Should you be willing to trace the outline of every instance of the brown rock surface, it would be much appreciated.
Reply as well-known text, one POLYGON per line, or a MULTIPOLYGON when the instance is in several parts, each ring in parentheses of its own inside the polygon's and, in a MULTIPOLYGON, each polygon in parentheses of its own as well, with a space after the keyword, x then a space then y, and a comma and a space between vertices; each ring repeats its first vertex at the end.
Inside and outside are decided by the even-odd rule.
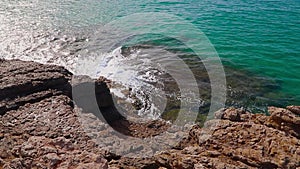
POLYGON ((0 80, 0 101, 1 105, 0 128, 0 168, 88 168, 87 166, 91 165, 95 168, 107 168, 107 160, 104 158, 105 152, 100 152, 85 133, 81 127, 77 117, 73 110, 73 103, 70 97, 71 86, 69 82, 71 79, 71 73, 61 67, 43 65, 36 63, 13 60, 11 61, 0 61, 0 68, 1 75, 0 80))
MULTIPOLYGON (((105 84, 107 80, 102 78, 95 82, 97 97, 95 102, 112 128, 98 117, 95 112, 90 112, 83 107, 74 106, 71 94, 71 82, 72 74, 62 67, 45 65, 32 62, 26 62, 15 60, 10 61, 0 60, 0 168, 143 168, 148 169, 179 168, 183 169, 194 168, 213 168, 217 169, 230 168, 284 168, 296 169, 300 167, 300 125, 299 106, 291 106, 286 109, 271 107, 269 109, 270 116, 259 114, 252 114, 244 110, 231 108, 224 109, 215 113, 215 119, 208 121, 203 129, 196 125, 191 129, 188 135, 176 146, 170 149, 158 152, 154 156, 146 158, 132 158, 115 155, 106 150, 106 140, 110 146, 119 146, 119 142, 114 142, 115 136, 110 134, 115 130, 128 136, 140 138, 154 137, 168 129, 169 124, 161 120, 141 123, 130 122, 119 115, 111 100, 111 96, 105 84), (103 137, 102 142, 94 142, 92 135, 97 134, 103 137), (82 126, 89 125, 88 130, 82 126)), ((145 147, 123 141, 131 149, 136 146, 135 153, 137 157, 145 153, 145 147)), ((74 85, 80 85, 87 82, 78 80, 74 85)))
POLYGON ((272 115, 269 117, 262 115, 251 114, 248 112, 231 108, 220 111, 216 113, 217 117, 221 117, 221 120, 212 120, 208 122, 215 125, 209 132, 205 132, 206 128, 202 129, 196 128, 192 129, 189 140, 195 140, 189 144, 185 143, 186 147, 182 146, 184 148, 177 150, 173 150, 165 152, 156 156, 156 161, 163 166, 170 168, 255 168, 296 168, 300 166, 300 141, 294 134, 296 133, 295 128, 290 128, 286 129, 279 126, 282 121, 286 122, 290 126, 298 126, 299 117, 297 117, 289 111, 285 109, 271 107, 269 110, 272 115), (200 134, 205 133, 211 133, 209 138, 204 137, 200 134), (275 117, 276 121, 272 121, 275 117))
POLYGON ((0 63, 1 68, 0 71, 0 115, 2 115, 6 112, 10 110, 15 110, 27 103, 34 103, 49 97, 62 94, 69 95, 71 85, 67 82, 71 79, 71 73, 62 67, 45 65, 43 66, 40 64, 32 62, 24 62, 16 60, 8 61, 2 60, 0 63))
POLYGON ((298 115, 300 115, 300 106, 288 106, 287 109, 294 113, 298 115))

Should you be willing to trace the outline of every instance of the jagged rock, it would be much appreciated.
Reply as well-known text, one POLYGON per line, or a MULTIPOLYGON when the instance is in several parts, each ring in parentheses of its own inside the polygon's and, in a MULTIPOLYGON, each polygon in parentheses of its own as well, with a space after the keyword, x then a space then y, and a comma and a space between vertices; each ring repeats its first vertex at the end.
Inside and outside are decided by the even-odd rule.
POLYGON ((299 139, 300 137, 300 117, 298 117, 290 111, 286 109, 273 107, 269 107, 269 112, 271 115, 270 119, 268 121, 268 125, 291 134, 299 139))
POLYGON ((288 106, 287 109, 294 113, 298 115, 300 115, 300 106, 288 106))
POLYGON ((31 62, 25 62, 17 60, 13 60, 9 61, 4 60, 0 62, 0 75, 0 115, 2 115, 6 112, 10 110, 15 110, 27 103, 32 103, 37 102, 45 98, 61 94, 70 95, 70 90, 71 86, 68 82, 71 77, 71 73, 62 67, 56 66, 40 66, 42 65, 37 63, 31 62))
POLYGON ((202 142, 202 135, 206 129, 201 129, 195 126, 190 133, 190 138, 186 140, 198 140, 198 144, 192 141, 192 144, 185 141, 186 148, 175 150, 171 150, 165 153, 160 154, 156 156, 156 161, 161 165, 167 168, 236 168, 295 168, 300 166, 300 140, 292 135, 292 133, 281 129, 283 128, 275 128, 271 127, 268 121, 272 121, 275 117, 289 123, 294 125, 298 125, 298 121, 292 113, 285 109, 270 107, 269 110, 273 116, 269 117, 262 115, 256 115, 231 108, 218 111, 216 117, 223 120, 212 121, 217 123, 213 129, 212 134, 202 142), (245 116, 244 120, 240 121, 235 117, 239 117, 239 112, 245 116), (257 119, 263 117, 267 121, 263 124, 257 119))
MULTIPOLYGON (((281 168, 298 169, 300 165, 300 127, 299 106, 291 106, 286 109, 271 107, 269 109, 270 116, 259 114, 252 114, 242 109, 227 108, 216 112, 215 119, 206 122, 204 129, 195 124, 186 136, 175 146, 156 153, 155 155, 147 158, 138 158, 147 153, 147 145, 140 145, 136 142, 123 142, 124 150, 130 150, 137 158, 123 157, 107 151, 105 146, 117 147, 121 145, 117 135, 111 134, 118 132, 126 136, 144 139, 162 136, 158 135, 170 128, 170 124, 162 120, 152 121, 139 123, 125 118, 118 113, 113 104, 109 90, 106 83, 111 83, 106 79, 102 77, 97 80, 93 80, 88 77, 72 77, 71 73, 61 67, 14 60, 10 61, 0 60, 0 168, 135 168, 154 169, 179 168, 183 169, 196 168, 203 169, 214 168, 218 169, 229 168, 261 168, 265 169, 281 168), (91 111, 83 105, 73 103, 75 99, 72 95, 72 85, 81 88, 90 83, 95 89, 94 108, 98 109, 104 119, 101 119, 100 115, 91 111), (102 137, 100 142, 93 140, 94 135, 102 137)), ((169 138, 162 137, 160 146, 151 148, 160 150, 169 138)), ((177 137, 180 133, 169 132, 167 137, 177 137)), ((80 99, 85 98, 85 93, 81 93, 80 99)))
POLYGON ((78 116, 73 110, 73 103, 71 99, 71 84, 70 86, 71 75, 68 71, 61 67, 55 66, 43 65, 36 63, 14 60, 10 61, 4 61, 0 62, 0 70, 1 74, 0 81, 0 103, 1 114, 0 127, 0 149, 1 159, 0 168, 40 168, 79 167, 84 168, 85 165, 89 165, 100 166, 97 168, 106 168, 108 163, 104 157, 105 153, 98 149, 96 145, 92 146, 88 144, 90 139, 85 133, 78 120, 78 116), (83 157, 86 160, 82 161, 83 157))
POLYGON ((97 80, 91 79, 90 77, 86 76, 73 76, 72 81, 72 97, 75 103, 85 111, 88 112, 92 113, 102 120, 102 121, 106 121, 110 123, 117 120, 125 119, 115 108, 112 96, 105 82, 106 81, 108 81, 102 77, 101 77, 97 80))
POLYGON ((247 118, 247 112, 244 111, 246 110, 231 108, 227 108, 229 109, 222 109, 216 112, 215 113, 215 117, 216 119, 220 119, 234 121, 238 122, 241 121, 247 120, 248 116, 247 118))

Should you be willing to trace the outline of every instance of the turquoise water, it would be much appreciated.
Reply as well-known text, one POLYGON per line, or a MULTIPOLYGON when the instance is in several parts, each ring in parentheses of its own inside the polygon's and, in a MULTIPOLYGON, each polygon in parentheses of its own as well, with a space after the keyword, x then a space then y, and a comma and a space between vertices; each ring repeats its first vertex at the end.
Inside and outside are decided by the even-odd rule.
MULTIPOLYGON (((294 103, 300 104, 300 5, 300 1, 296 0, 258 1, 254 0, 246 1, 235 0, 231 1, 215 0, 206 0, 202 1, 196 0, 178 0, 166 1, 168 0, 149 1, 145 0, 141 1, 122 1, 116 5, 115 15, 122 16, 137 12, 164 12, 177 15, 191 22, 206 34, 221 58, 229 62, 223 62, 236 68, 247 70, 255 74, 269 77, 279 82, 281 87, 281 91, 294 97, 294 103)), ((98 17, 94 17, 94 23, 98 17)))
MULTIPOLYGON (((51 29, 54 30, 83 29, 92 27, 96 25, 103 25, 123 16, 140 12, 162 12, 176 15, 192 23, 199 29, 206 34, 218 53, 224 64, 232 69, 238 70, 252 76, 270 79, 276 82, 280 86, 273 89, 273 93, 263 97, 278 98, 285 97, 285 102, 281 105, 296 104, 300 104, 300 4, 300 0, 278 0, 266 1, 248 0, 250 1, 238 0, 227 1, 223 0, 175 0, 113 0, 109 1, 87 0, 52 0, 38 1, 34 0, 12 1, 5 0, 0 2, 0 19, 1 23, 0 30, 2 42, 1 56, 9 53, 21 53, 16 49, 12 47, 4 47, 8 43, 20 43, 22 35, 15 33, 26 28, 31 34, 35 31, 51 29)), ((183 30, 177 30, 171 30, 178 33, 183 30)))
POLYGON ((163 12, 172 13, 188 20, 194 24, 206 34, 218 52, 220 57, 229 62, 223 62, 236 68, 247 70, 255 74, 269 77, 279 82, 281 87, 281 91, 294 97, 296 103, 300 104, 300 5, 300 1, 296 0, 258 1, 254 0, 246 1, 235 0, 231 1, 216 0, 210 1, 187 0, 187 1, 178 0, 176 1, 135 1, 135 3, 126 2, 124 8, 120 7, 123 15, 133 12, 148 11, 163 12))

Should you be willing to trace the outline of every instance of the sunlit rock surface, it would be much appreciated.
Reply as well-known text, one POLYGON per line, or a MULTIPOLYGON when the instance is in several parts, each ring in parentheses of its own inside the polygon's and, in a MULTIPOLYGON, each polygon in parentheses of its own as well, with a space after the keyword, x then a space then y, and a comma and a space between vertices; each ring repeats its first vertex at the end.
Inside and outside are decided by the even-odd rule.
MULTIPOLYGON (((125 168, 147 168, 151 169, 166 168, 182 168, 186 169, 193 168, 214 168, 218 169, 225 168, 288 168, 295 169, 300 167, 300 127, 299 106, 290 106, 286 108, 269 107, 269 116, 261 114, 252 114, 242 109, 228 108, 220 110, 215 113, 215 118, 206 122, 203 129, 196 124, 176 146, 162 151, 153 151, 154 155, 140 159, 144 153, 149 153, 147 146, 141 146, 131 142, 125 142, 124 151, 130 151, 135 154, 135 158, 131 158, 110 152, 108 146, 116 147, 121 145, 116 135, 110 134, 116 131, 125 135, 138 138, 147 138, 154 137, 165 131, 170 127, 170 123, 160 120, 138 123, 129 119, 118 113, 113 104, 109 90, 106 84, 110 82, 103 78, 96 80, 80 78, 72 84, 72 74, 62 67, 56 66, 42 65, 37 63, 14 60, 9 61, 0 60, 0 168, 125 168), (75 103, 72 96, 72 87, 84 84, 91 83, 95 84, 97 97, 95 102, 102 114, 99 114, 75 103), (100 135, 104 139, 100 142, 93 139, 93 135, 100 135), (86 126, 91 126, 87 130, 86 126)), ((177 136, 181 133, 171 133, 169 137, 177 136)), ((169 138, 162 138, 167 142, 169 138)), ((83 99, 86 93, 82 95, 83 99)))

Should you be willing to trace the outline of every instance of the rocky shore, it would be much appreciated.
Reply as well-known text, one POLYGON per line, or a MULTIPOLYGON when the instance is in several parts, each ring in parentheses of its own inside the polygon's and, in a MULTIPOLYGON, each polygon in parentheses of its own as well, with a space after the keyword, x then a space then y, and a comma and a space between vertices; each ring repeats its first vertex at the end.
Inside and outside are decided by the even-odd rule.
MULTIPOLYGON (((202 128, 196 125, 187 134, 177 145, 164 151, 156 152, 154 156, 142 158, 133 158, 119 155, 109 151, 103 146, 106 141, 112 141, 111 146, 120 146, 121 143, 113 142, 116 136, 108 135, 112 132, 108 126, 125 135, 138 138, 147 138, 156 136, 168 129, 170 124, 162 120, 139 123, 129 120, 117 111, 113 104, 111 95, 107 86, 108 80, 104 78, 96 80, 80 77, 76 82, 72 81, 72 74, 62 67, 50 65, 43 65, 33 62, 26 62, 18 60, 0 60, 0 168, 104 168, 133 168, 156 169, 170 168, 189 169, 206 169, 213 168, 217 169, 230 168, 254 168, 271 169, 275 168, 292 169, 300 169, 300 106, 290 106, 286 108, 269 107, 269 116, 261 114, 253 114, 241 109, 229 108, 221 110, 215 113, 215 118, 207 122, 205 126, 214 126, 210 128, 202 128), (88 103, 96 105, 100 109, 102 114, 98 114, 88 107, 77 105, 72 94, 72 87, 79 90, 91 84, 95 85, 96 100, 87 100, 88 103), (90 133, 102 135, 107 139, 96 143, 90 133), (79 121, 83 111, 86 121, 79 121), (91 131, 87 131, 83 124, 91 126, 91 131), (202 133, 209 133, 210 137, 206 138, 202 133), (96 127, 101 129, 93 131, 96 127), (109 123, 104 123, 103 119, 109 123)), ((128 142, 124 148, 135 149, 136 157, 146 153, 147 147, 140 146, 136 147, 135 143, 128 142)), ((86 101, 84 93, 77 98, 86 101)))

